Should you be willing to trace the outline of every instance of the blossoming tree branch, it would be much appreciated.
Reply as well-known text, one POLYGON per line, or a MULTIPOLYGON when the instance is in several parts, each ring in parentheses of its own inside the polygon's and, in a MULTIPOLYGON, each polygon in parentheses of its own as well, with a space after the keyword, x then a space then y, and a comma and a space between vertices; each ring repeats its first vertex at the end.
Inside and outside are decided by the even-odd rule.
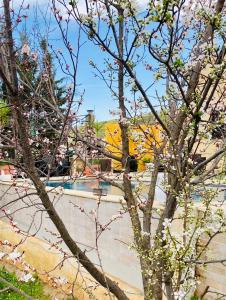
MULTIPOLYGON (((10 1, 4 0, 2 6, 0 52, 0 77, 4 85, 7 104, 10 108, 13 127, 11 132, 3 130, 0 135, 4 145, 16 149, 16 157, 10 159, 2 151, 2 159, 13 164, 30 179, 38 197, 38 203, 26 203, 25 208, 34 205, 36 210, 47 214, 62 242, 76 259, 92 277, 97 284, 105 288, 109 299, 130 299, 131 295, 117 282, 110 277, 111 270, 104 269, 101 263, 100 236, 111 233, 110 228, 113 223, 128 214, 133 237, 128 251, 135 251, 139 261, 143 287, 143 298, 160 300, 164 298, 172 300, 187 299, 198 290, 198 270, 201 266, 216 263, 213 259, 206 258, 205 253, 214 237, 225 232, 224 200, 216 202, 218 190, 209 189, 208 184, 219 182, 225 173, 225 140, 226 136, 225 119, 225 1, 192 1, 186 0, 146 1, 143 5, 134 1, 101 0, 97 1, 76 1, 52 0, 51 13, 54 17, 67 53, 58 50, 50 43, 43 42, 38 46, 41 53, 31 51, 28 39, 21 47, 15 42, 16 36, 15 29, 21 21, 21 15, 10 8, 10 1), (60 211, 55 208, 56 198, 51 199, 41 176, 45 175, 47 182, 56 166, 65 156, 67 142, 84 167, 93 168, 87 157, 96 158, 96 154, 117 162, 120 166, 120 181, 104 172, 93 170, 97 179, 107 182, 121 190, 123 196, 122 207, 117 215, 113 215, 105 225, 101 223, 99 213, 102 197, 100 193, 94 210, 87 212, 85 207, 75 204, 74 208, 83 216, 91 218, 95 225, 95 247, 100 267, 87 254, 87 247, 83 249, 68 229, 60 211), (97 63, 91 54, 88 72, 94 72, 96 77, 104 84, 117 108, 113 113, 117 128, 111 132, 108 140, 98 136, 91 121, 85 128, 77 123, 86 93, 77 94, 80 53, 87 43, 93 43, 102 59, 102 63, 97 63), (50 51, 61 69, 70 81, 70 86, 63 94, 63 98, 56 92, 50 51), (148 178, 147 193, 143 193, 143 172, 131 173, 131 161, 141 162, 147 155, 152 158, 147 174, 148 178), (48 154, 48 170, 42 174, 36 163, 48 154), (160 174, 164 199, 158 199, 156 191, 159 185, 160 174), (31 77, 37 67, 43 71, 35 79, 31 77), (198 192, 201 196, 199 206, 193 199, 198 192), (76 33, 70 34, 70 30, 76 26, 76 33), (136 183, 135 190, 132 182, 135 177, 136 183)), ((18 193, 18 198, 0 207, 5 210, 24 197, 28 197, 30 185, 25 183, 18 193)), ((226 256, 217 257, 217 263, 225 263, 226 256)), ((78 171, 72 178, 75 182, 83 173, 78 171)), ((63 197, 63 189, 57 189, 57 196, 63 197)), ((18 185, 16 181, 11 186, 18 185)))

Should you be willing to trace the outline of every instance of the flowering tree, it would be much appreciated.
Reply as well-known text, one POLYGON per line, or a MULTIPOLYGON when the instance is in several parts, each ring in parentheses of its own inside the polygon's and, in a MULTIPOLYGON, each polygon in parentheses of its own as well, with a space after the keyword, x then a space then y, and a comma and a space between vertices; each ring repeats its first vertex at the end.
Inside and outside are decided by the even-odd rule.
POLYGON ((163 289, 168 299, 174 299, 189 292, 194 278, 194 267, 200 256, 195 247, 204 232, 209 233, 209 238, 203 249, 217 232, 224 230, 224 219, 220 208, 213 213, 210 207, 215 194, 205 188, 206 181, 226 170, 216 169, 225 154, 225 100, 225 34, 224 1, 211 2, 175 1, 149 1, 141 11, 133 1, 94 1, 86 2, 85 14, 80 11, 77 1, 71 1, 68 6, 64 1, 53 1, 54 12, 60 28, 63 28, 62 17, 57 4, 68 12, 68 20, 74 19, 86 35, 103 53, 105 67, 99 66, 91 59, 90 64, 99 76, 106 84, 113 96, 118 102, 118 118, 122 140, 121 160, 123 176, 123 190, 134 233, 134 247, 139 255, 142 272, 145 299, 162 299, 163 289), (155 140, 150 141, 150 148, 145 150, 142 146, 143 140, 151 139, 147 132, 143 132, 138 153, 138 159, 142 157, 144 151, 154 152, 154 158, 148 195, 145 200, 133 192, 128 161, 130 156, 129 147, 130 132, 139 125, 136 120, 149 111, 153 115, 156 124, 161 127, 161 143, 155 140), (151 237, 152 220, 155 210, 155 192, 160 164, 164 166, 166 199, 165 205, 159 212, 159 221, 154 237, 151 237), (199 188, 204 188, 203 195, 204 212, 200 222, 192 218, 194 203, 191 199, 194 192, 199 188), (183 226, 181 239, 173 235, 170 227, 179 209, 183 226), (197 154, 204 153, 203 142, 207 148, 210 143, 216 144, 215 152, 199 161, 196 160, 197 154), (220 141, 210 134, 217 130, 220 132, 220 141), (140 211, 143 217, 140 219, 140 211))
MULTIPOLYGON (((215 204, 217 191, 207 188, 206 184, 226 171, 223 162, 225 155, 225 15, 224 9, 225 1, 221 0, 215 1, 148 1, 141 10, 133 1, 84 1, 86 11, 80 11, 81 5, 76 1, 52 0, 53 11, 71 60, 72 69, 67 62, 65 68, 73 82, 73 88, 69 89, 67 110, 63 115, 53 104, 47 102, 63 120, 62 130, 53 157, 56 155, 63 137, 71 135, 72 139, 77 138, 74 150, 79 157, 84 158, 80 150, 88 147, 118 161, 122 167, 122 185, 100 173, 98 177, 111 183, 123 191, 125 203, 124 211, 129 214, 134 237, 132 246, 138 254, 142 273, 144 299, 162 299, 164 293, 167 299, 184 299, 196 289, 196 266, 214 262, 203 259, 203 255, 214 236, 225 231, 225 221, 222 203, 215 204), (81 132, 71 124, 71 110, 75 94, 78 57, 80 46, 78 42, 75 54, 68 33, 68 29, 74 20, 79 27, 79 36, 84 35, 98 47, 103 56, 104 65, 99 66, 91 58, 90 65, 105 83, 118 105, 118 110, 114 115, 119 123, 122 145, 112 150, 90 131, 81 132), (141 160, 145 153, 153 153, 153 160, 149 175, 148 193, 143 196, 139 174, 137 178, 138 186, 134 191, 131 180, 130 165, 131 156, 129 144, 131 137, 138 143, 136 158, 141 160), (158 181, 160 166, 164 168, 164 179, 162 183, 166 198, 159 208, 156 204, 156 188, 158 181), (147 129, 141 127, 141 119, 145 124, 145 115, 150 113, 161 135, 159 140, 147 129), (200 210, 195 213, 195 204, 192 196, 202 190, 200 210), (180 223, 181 233, 175 232, 172 228, 177 219, 180 223), (210 145, 214 146, 214 152, 209 155, 205 155, 210 145), (134 136, 134 128, 139 128, 141 134, 134 136), (157 228, 153 228, 153 219, 157 219, 157 228), (144 142, 150 146, 144 147, 144 142)), ((18 67, 16 60, 12 32, 12 23, 8 1, 4 0, 4 30, 1 38, 6 41, 8 61, 4 68, 0 65, 0 75, 6 86, 17 130, 16 141, 23 159, 22 167, 34 184, 43 206, 64 242, 71 252, 100 285, 104 287, 118 299, 130 299, 118 284, 105 275, 102 269, 98 269, 72 238, 50 199, 36 169, 34 155, 30 141, 28 121, 24 117, 24 105, 19 85, 18 67)), ((106 228, 98 223, 95 217, 96 223, 102 233, 106 228)), ((218 262, 224 262, 226 258, 222 257, 218 262)), ((109 223, 115 221, 116 215, 109 223)))

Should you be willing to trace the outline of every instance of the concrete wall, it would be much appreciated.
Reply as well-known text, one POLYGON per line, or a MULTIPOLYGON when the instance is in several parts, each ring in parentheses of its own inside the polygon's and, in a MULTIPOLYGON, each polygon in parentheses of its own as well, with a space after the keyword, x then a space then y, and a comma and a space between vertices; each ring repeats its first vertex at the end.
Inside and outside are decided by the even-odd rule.
MULTIPOLYGON (((206 292, 204 299, 207 300, 226 299, 226 233, 221 233, 214 237, 212 241, 210 242, 207 253, 201 259, 209 261, 224 260, 223 262, 213 263, 197 268, 197 273, 200 277, 200 282, 198 291, 200 296, 206 292)), ((204 237, 203 242, 205 242, 208 240, 204 237)))
MULTIPOLYGON (((132 241, 132 232, 128 215, 124 213, 123 218, 115 220, 109 227, 109 230, 104 231, 98 240, 98 245, 100 250, 100 254, 103 267, 106 272, 120 279, 130 285, 139 289, 142 289, 142 284, 139 263, 135 253, 128 248, 132 241)), ((91 211, 97 209, 97 198, 90 193, 80 192, 70 190, 66 190, 66 193, 62 196, 56 195, 56 193, 50 192, 50 196, 54 201, 56 209, 60 215, 72 237, 77 241, 81 248, 87 251, 87 255, 98 265, 100 264, 97 254, 96 247, 96 230, 91 211), (84 213, 74 206, 78 206, 84 209, 84 213)), ((26 231, 30 225, 31 227, 29 230, 31 234, 37 233, 37 237, 46 240, 54 240, 54 237, 49 232, 56 232, 55 228, 47 216, 45 212, 41 212, 42 207, 38 204, 40 201, 36 195, 30 195, 23 199, 17 201, 6 207, 13 213, 14 219, 20 228, 26 231)), ((121 198, 116 196, 105 196, 101 202, 98 212, 98 220, 103 225, 109 222, 113 215, 117 215, 122 207, 120 203, 121 198)), ((12 186, 9 190, 10 185, 6 183, 0 184, 1 205, 6 204, 24 194, 12 186)), ((36 190, 29 189, 27 193, 34 193, 36 190)))
MULTIPOLYGON (((93 278, 83 268, 79 267, 75 258, 69 258, 62 264, 63 255, 58 249, 50 248, 50 244, 36 237, 26 237, 22 234, 15 233, 11 225, 7 224, 6 222, 0 221, 0 241, 8 240, 13 245, 19 244, 17 251, 24 253, 22 262, 25 261, 26 263, 35 268, 35 272, 38 276, 45 283, 44 289, 47 294, 51 293, 52 299, 66 300, 71 294, 72 289, 76 300, 87 300, 91 299, 91 292, 95 299, 109 300, 109 297, 105 289, 100 286, 93 288, 93 278), (68 283, 59 283, 58 278, 67 279, 68 283), (22 239, 24 243, 20 243, 22 239)), ((111 276, 112 279, 117 281, 119 285, 127 294, 130 300, 143 300, 143 296, 139 290, 132 287, 118 279, 111 276)), ((21 273, 24 269, 23 263, 20 262, 13 262, 7 257, 0 261, 0 266, 4 266, 11 272, 16 272, 19 278, 21 277, 21 273)), ((0 245, 0 251, 6 253, 10 253, 12 248, 7 246, 0 245)))
MULTIPOLYGON (((103 268, 105 272, 125 282, 130 286, 134 287, 141 291, 142 283, 139 262, 135 252, 129 248, 133 240, 129 216, 125 213, 122 218, 116 220, 110 225, 109 230, 104 231, 98 240, 99 251, 103 268)), ((50 197, 54 201, 55 206, 71 235, 78 243, 82 249, 87 251, 87 255, 98 265, 100 264, 97 254, 96 247, 96 228, 91 211, 97 209, 97 198, 92 193, 70 190, 66 190, 63 196, 58 195, 54 192, 50 192, 51 188, 48 188, 50 197), (78 207, 82 208, 85 213, 81 212, 78 207)), ((36 234, 41 240, 55 240, 51 233, 56 231, 45 212, 41 211, 40 201, 37 195, 31 195, 12 203, 7 208, 13 213, 14 219, 18 224, 21 229, 27 231, 30 225, 30 234, 36 234)), ((199 287, 199 291, 201 294, 207 285, 219 292, 226 293, 226 266, 219 264, 212 264, 205 268, 199 269, 201 283, 199 287)), ((113 215, 117 215, 122 206, 122 196, 111 196, 102 197, 98 212, 98 220, 103 225, 109 222, 113 215)), ((218 259, 222 257, 226 259, 226 233, 215 237, 210 245, 208 259, 214 258, 218 259)), ((0 183, 0 200, 1 206, 15 200, 24 193, 19 188, 11 187, 6 183, 0 183)), ((223 200, 223 193, 218 194, 218 200, 223 200)), ((34 193, 35 189, 28 189, 27 194, 34 193)), ((156 227, 155 221, 153 221, 153 231, 156 227)), ((178 225, 176 230, 180 230, 180 225, 178 225)), ((216 299, 209 297, 204 299, 216 299)), ((137 297, 141 292, 138 291, 137 297)))

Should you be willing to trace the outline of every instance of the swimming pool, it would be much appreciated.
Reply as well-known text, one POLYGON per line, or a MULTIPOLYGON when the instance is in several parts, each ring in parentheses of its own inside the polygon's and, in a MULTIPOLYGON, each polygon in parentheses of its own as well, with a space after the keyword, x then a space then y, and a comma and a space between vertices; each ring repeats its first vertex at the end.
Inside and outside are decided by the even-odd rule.
MULTIPOLYGON (((74 182, 69 181, 65 182, 59 181, 49 181, 46 186, 55 187, 61 186, 65 189, 82 191, 94 193, 94 189, 101 189, 105 191, 107 195, 123 195, 123 192, 118 188, 113 186, 109 183, 104 181, 99 181, 95 179, 91 180, 78 180, 74 182)), ((206 187, 212 188, 216 188, 220 190, 219 195, 217 195, 216 200, 221 201, 226 201, 226 185, 209 185, 206 187)), ((162 187, 157 186, 156 189, 156 199, 160 201, 164 201, 166 197, 165 193, 164 192, 161 188, 162 187)), ((201 190, 192 194, 192 198, 196 201, 201 201, 202 197, 201 194, 201 190)), ((148 191, 148 184, 147 186, 143 188, 141 195, 146 198, 148 191)), ((137 186, 134 182, 132 185, 133 189, 137 186)))
MULTIPOLYGON (((99 181, 95 179, 93 180, 78 180, 74 182, 65 182, 49 181, 46 186, 55 187, 61 186, 65 189, 76 190, 88 192, 93 192, 93 190, 98 188, 106 190, 107 194, 118 195, 122 195, 122 191, 118 188, 111 185, 110 183, 102 181, 99 181)), ((135 187, 135 184, 133 184, 133 187, 135 187)))

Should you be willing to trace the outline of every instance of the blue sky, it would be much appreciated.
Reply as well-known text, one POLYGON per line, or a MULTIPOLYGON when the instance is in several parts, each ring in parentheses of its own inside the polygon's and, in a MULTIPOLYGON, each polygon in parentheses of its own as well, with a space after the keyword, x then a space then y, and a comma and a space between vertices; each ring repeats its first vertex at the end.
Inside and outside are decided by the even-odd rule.
MULTIPOLYGON (((104 53, 96 46, 92 42, 87 40, 84 35, 82 39, 85 43, 80 52, 79 64, 77 82, 79 86, 77 91, 81 93, 81 92, 85 91, 84 98, 84 103, 80 111, 81 115, 85 114, 87 109, 94 109, 95 113, 96 119, 100 121, 104 120, 113 119, 108 110, 117 109, 117 104, 115 100, 113 100, 111 94, 103 81, 95 77, 93 68, 88 63, 89 59, 93 59, 97 65, 101 66, 103 65, 104 53)), ((49 31, 49 43, 52 45, 55 50, 60 48, 64 52, 66 59, 68 56, 67 51, 65 50, 58 27, 53 18, 50 24, 50 30, 48 30, 46 25, 39 11, 37 19, 39 30, 44 37, 47 31, 49 31)), ((34 8, 37 1, 25 1, 24 8, 28 2, 29 2, 31 6, 27 23, 27 28, 33 28, 37 29, 37 24, 34 26, 34 8)), ((71 22, 69 37, 73 47, 77 42, 76 37, 78 30, 75 22, 71 22)), ((40 10, 45 11, 47 5, 45 0, 39 0, 38 3, 40 10)), ((142 73, 142 78, 143 82, 148 82, 148 73, 146 76, 142 73)), ((57 68, 57 74, 60 78, 64 74, 57 68)), ((147 0, 140 0, 139 3, 141 7, 147 0)), ((20 3, 20 0, 15 0, 14 4, 20 3)), ((24 26, 23 24, 20 26, 21 30, 24 26)))
MULTIPOLYGON (((103 81, 100 80, 95 77, 93 68, 88 63, 89 59, 93 59, 98 65, 102 65, 103 61, 101 50, 94 46, 92 42, 87 40, 84 35, 81 40, 86 42, 81 49, 80 54, 77 80, 78 88, 78 93, 85 91, 84 96, 84 103, 80 111, 81 115, 85 114, 87 109, 94 109, 96 118, 98 120, 105 120, 113 118, 109 113, 109 109, 116 107, 115 103, 112 99, 110 94, 103 81)), ((28 18, 25 25, 24 19, 18 27, 18 33, 23 31, 26 25, 28 32, 32 33, 37 30, 41 33, 42 37, 45 37, 49 31, 48 36, 49 44, 51 44, 55 50, 60 49, 70 64, 68 53, 63 44, 60 32, 54 20, 51 21, 50 30, 48 30, 46 25, 42 17, 38 16, 36 23, 34 23, 35 18, 33 8, 31 7, 28 12, 28 18), (37 28, 37 24, 38 22, 39 28, 37 28)), ((78 30, 74 21, 71 25, 72 30, 70 31, 69 38, 73 46, 77 42, 76 38, 78 30)), ((62 72, 58 66, 57 68, 57 74, 58 78, 66 76, 62 72)), ((45 5, 40 5, 40 8, 45 12, 45 5)), ((31 35, 31 45, 38 40, 34 41, 31 35)), ((38 4, 43 4, 39 2, 38 4)))

